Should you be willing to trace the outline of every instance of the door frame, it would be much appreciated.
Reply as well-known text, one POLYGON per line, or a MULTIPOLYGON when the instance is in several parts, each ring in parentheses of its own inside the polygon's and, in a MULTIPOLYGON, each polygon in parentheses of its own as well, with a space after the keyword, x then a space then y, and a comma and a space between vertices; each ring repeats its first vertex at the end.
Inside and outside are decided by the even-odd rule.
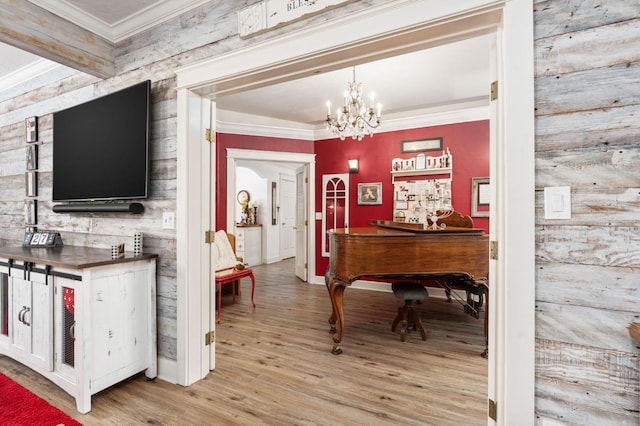
MULTIPOLYGON (((315 198, 314 194, 315 176, 315 154, 311 154, 282 151, 272 151, 252 150, 233 148, 228 148, 227 153, 227 194, 234 194, 238 191, 235 187, 237 162, 239 160, 267 161, 273 163, 283 162, 292 163, 299 163, 308 167, 309 173, 309 196, 306 200, 307 206, 307 219, 308 223, 312 223, 312 214, 315 210, 315 198)), ((308 227, 306 239, 307 243, 307 260, 310 270, 315 270, 315 248, 311 243, 314 239, 312 233, 314 227, 308 227)), ((233 230, 235 225, 234 220, 234 216, 231 210, 234 207, 227 201, 227 230, 233 230)))
MULTIPOLYGON (((197 113, 186 108, 188 93, 214 99, 217 94, 254 88, 307 75, 320 67, 328 70, 430 47, 482 34, 495 33, 497 43, 498 98, 492 102, 491 158, 497 160, 491 167, 492 196, 491 239, 495 248, 491 263, 489 383, 488 398, 495 403, 495 423, 534 425, 535 378, 535 188, 533 58, 533 6, 530 0, 493 1, 485 0, 434 1, 430 0, 400 0, 371 7, 322 23, 286 33, 269 40, 177 70, 178 106, 178 166, 189 159, 182 156, 184 147, 197 142, 198 138, 190 138, 189 125, 181 129, 181 123, 187 123, 197 113)), ((185 279, 181 274, 189 263, 189 252, 180 249, 200 239, 202 234, 195 224, 184 235, 178 234, 178 288, 185 286, 190 289, 185 298, 178 297, 178 375, 188 384, 200 379, 194 372, 192 353, 198 353, 203 343, 188 339, 203 323, 182 315, 191 306, 199 307, 198 298, 202 283, 191 273, 185 279)), ((180 194, 194 190, 178 174, 178 212, 185 197, 180 194)), ((184 203, 187 214, 197 207, 184 203)))
POLYGON ((309 168, 305 164, 300 166, 295 170, 296 198, 296 215, 295 224, 296 228, 295 255, 295 275, 303 281, 309 281, 309 266, 308 255, 311 241, 308 236, 308 232, 312 228, 311 223, 307 220, 310 210, 309 205, 310 193, 316 194, 314 190, 312 193, 309 186, 309 168), (300 205, 302 208, 302 213, 298 214, 300 205))

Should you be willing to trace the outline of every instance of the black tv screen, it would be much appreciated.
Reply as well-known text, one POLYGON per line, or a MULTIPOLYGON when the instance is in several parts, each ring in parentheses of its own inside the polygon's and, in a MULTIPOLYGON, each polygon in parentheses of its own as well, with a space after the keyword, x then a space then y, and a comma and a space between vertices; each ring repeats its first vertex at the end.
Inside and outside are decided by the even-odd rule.
POLYGON ((75 201, 137 199, 147 198, 149 173, 150 80, 138 84, 53 114, 53 201, 75 201))

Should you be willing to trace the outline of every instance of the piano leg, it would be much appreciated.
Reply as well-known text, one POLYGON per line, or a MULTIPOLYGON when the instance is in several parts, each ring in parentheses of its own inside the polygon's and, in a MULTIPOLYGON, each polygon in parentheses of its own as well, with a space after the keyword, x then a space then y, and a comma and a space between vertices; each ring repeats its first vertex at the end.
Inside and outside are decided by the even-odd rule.
POLYGON ((336 281, 327 282, 327 286, 332 305, 332 314, 329 319, 330 331, 333 335, 334 344, 332 350, 333 355, 338 355, 342 353, 341 342, 343 336, 344 328, 343 293, 344 295, 345 285, 336 281))

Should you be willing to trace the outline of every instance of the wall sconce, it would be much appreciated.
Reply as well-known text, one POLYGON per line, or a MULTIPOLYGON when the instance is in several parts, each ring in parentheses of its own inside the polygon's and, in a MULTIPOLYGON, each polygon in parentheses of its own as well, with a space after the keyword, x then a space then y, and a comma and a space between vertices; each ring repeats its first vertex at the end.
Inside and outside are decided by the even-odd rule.
POLYGON ((349 172, 352 173, 358 173, 359 171, 359 160, 357 159, 350 159, 348 160, 349 172))

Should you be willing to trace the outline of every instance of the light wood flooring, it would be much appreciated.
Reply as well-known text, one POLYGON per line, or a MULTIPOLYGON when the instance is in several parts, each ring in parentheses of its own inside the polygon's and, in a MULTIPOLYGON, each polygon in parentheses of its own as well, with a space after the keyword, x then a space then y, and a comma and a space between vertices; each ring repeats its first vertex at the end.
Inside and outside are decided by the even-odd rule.
POLYGON ((459 304, 432 297, 424 304, 422 318, 428 333, 427 341, 422 341, 418 332, 410 332, 405 343, 390 328, 400 303, 391 293, 346 289, 344 302, 346 326, 341 355, 331 355, 332 340, 327 322, 331 309, 326 286, 305 284, 294 277, 293 258, 276 264, 253 268, 257 279, 255 312, 250 306, 250 280, 243 281, 243 295, 232 305, 230 294, 223 297, 222 322, 216 329, 216 368, 204 379, 187 388, 158 380, 147 383, 143 373, 92 396, 92 412, 82 415, 76 411, 75 400, 46 379, 7 357, 0 356, 0 371, 86 425, 128 425, 139 424, 172 425, 486 425, 487 387, 487 360, 479 356, 483 349, 483 321, 466 316, 459 304))

